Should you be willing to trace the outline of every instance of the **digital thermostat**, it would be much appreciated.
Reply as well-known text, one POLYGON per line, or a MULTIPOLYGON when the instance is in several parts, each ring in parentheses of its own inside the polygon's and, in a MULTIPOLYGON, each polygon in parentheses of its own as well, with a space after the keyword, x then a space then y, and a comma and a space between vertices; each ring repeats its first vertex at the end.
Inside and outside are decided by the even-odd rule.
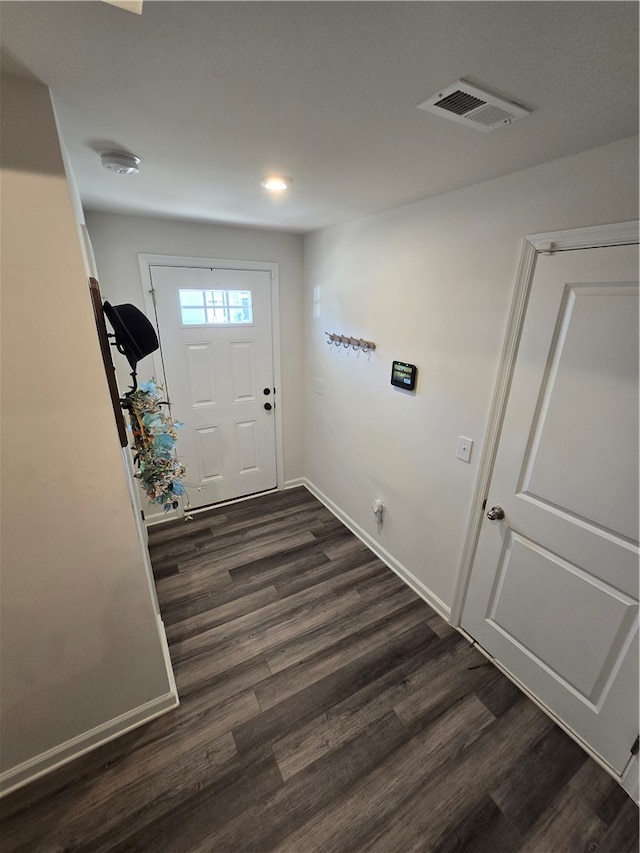
POLYGON ((412 364, 393 360, 392 365, 391 384, 406 390, 414 390, 417 376, 417 367, 412 364))

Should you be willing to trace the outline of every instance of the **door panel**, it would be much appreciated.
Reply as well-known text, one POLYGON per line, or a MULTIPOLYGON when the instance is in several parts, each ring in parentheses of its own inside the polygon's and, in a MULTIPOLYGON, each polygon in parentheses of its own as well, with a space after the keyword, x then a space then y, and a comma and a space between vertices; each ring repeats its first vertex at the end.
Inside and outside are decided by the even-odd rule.
POLYGON ((213 370, 212 344, 201 343, 199 344, 186 344, 185 349, 185 364, 188 377, 190 393, 190 402, 192 407, 207 406, 212 406, 216 404, 215 380, 213 370))
POLYGON ((274 412, 265 410, 262 389, 273 387, 273 362, 271 324, 271 281, 269 272, 182 267, 150 266, 159 330, 166 389, 174 418, 185 424, 178 443, 179 456, 187 468, 186 483, 191 506, 199 507, 276 487, 275 435, 274 412))
POLYGON ((633 349, 611 346, 617 340, 632 341, 637 327, 637 286, 624 287, 572 285, 567 288, 559 319, 560 333, 556 337, 550 355, 550 365, 540 391, 541 402, 532 425, 530 446, 526 455, 520 492, 548 504, 552 502, 578 517, 632 540, 637 537, 638 493, 632 477, 625 476, 625 471, 638 469, 638 442, 629 442, 628 427, 635 422, 634 395, 629 392, 637 381, 637 366, 633 362, 633 349), (600 483, 610 481, 627 490, 616 503, 610 501, 606 489, 591 489, 593 481, 600 483), (586 454, 602 442, 607 451, 590 458, 588 466, 582 464, 586 454), (575 431, 564 428, 568 422, 579 424, 575 431), (571 470, 571 479, 562 476, 565 470, 571 470))
POLYGON ((257 395, 255 376, 255 363, 253 341, 239 341, 231 344, 231 352, 233 387, 233 398, 234 402, 250 400, 255 402, 257 395))
POLYGON ((620 773, 625 766, 638 728, 638 296, 636 247, 625 246, 565 252, 538 257, 486 505, 504 508, 504 520, 483 520, 461 624, 483 647, 620 773))
POLYGON ((510 640, 521 647, 524 653, 544 664, 561 680, 594 705, 598 704, 602 690, 605 666, 612 655, 615 660, 626 644, 635 618, 635 601, 609 585, 605 584, 538 544, 510 531, 498 566, 497 583, 488 605, 488 620, 510 640), (567 637, 540 630, 540 613, 528 605, 539 597, 539 589, 544 589, 545 605, 545 619, 571 635, 567 637))

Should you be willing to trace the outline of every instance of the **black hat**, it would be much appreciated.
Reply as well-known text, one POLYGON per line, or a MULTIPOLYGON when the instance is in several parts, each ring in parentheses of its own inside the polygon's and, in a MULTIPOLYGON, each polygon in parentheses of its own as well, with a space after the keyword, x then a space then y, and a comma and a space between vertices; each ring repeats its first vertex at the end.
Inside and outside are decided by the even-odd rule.
POLYGON ((132 369, 135 373, 138 361, 158 349, 159 345, 157 336, 154 327, 145 315, 135 306, 131 304, 112 305, 105 301, 103 305, 103 310, 114 330, 114 336, 117 349, 127 358, 132 369))

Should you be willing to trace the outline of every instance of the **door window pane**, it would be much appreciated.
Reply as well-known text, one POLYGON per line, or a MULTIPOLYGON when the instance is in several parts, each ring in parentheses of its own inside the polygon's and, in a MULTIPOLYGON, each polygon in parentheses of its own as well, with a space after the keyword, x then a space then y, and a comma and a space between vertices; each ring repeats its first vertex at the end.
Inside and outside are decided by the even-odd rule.
POLYGON ((204 304, 204 295, 201 290, 191 289, 180 289, 179 292, 180 304, 182 307, 201 306, 204 304))
POLYGON ((206 323, 205 314, 205 310, 201 308, 181 307, 182 325, 198 325, 206 323))
POLYGON ((182 325, 224 325, 249 324, 253 322, 252 309, 252 296, 251 291, 237 290, 207 290, 187 288, 179 290, 179 300, 182 325))

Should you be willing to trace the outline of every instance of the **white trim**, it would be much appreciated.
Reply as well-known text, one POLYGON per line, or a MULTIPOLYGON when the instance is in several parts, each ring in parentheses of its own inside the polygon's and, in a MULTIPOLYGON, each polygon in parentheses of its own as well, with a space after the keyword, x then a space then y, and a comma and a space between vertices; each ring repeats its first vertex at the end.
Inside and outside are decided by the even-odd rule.
POLYGON ((482 458, 480 462, 463 549, 463 553, 451 610, 451 620, 454 625, 460 625, 463 607, 484 513, 482 506, 487 495, 515 364, 515 358, 519 344, 522 326, 537 257, 537 253, 531 242, 525 237, 516 280, 516 285, 509 317, 489 419, 482 458))
MULTIPOLYGON (((276 488, 281 488, 284 478, 284 461, 282 415, 281 331, 280 326, 279 287, 279 264, 275 262, 165 255, 138 253, 138 262, 142 289, 147 316, 151 318, 158 332, 158 327, 156 311, 152 295, 152 283, 150 266, 210 268, 269 272, 270 277, 273 377, 275 391, 274 400, 275 436, 276 488)), ((161 351, 157 350, 152 356, 156 376, 164 376, 161 351)), ((160 519, 154 514, 151 519, 145 518, 147 525, 170 519, 164 518, 160 519)), ((180 517, 169 514, 170 518, 180 517)), ((196 510, 190 510, 191 515, 196 510)))
POLYGON ((363 529, 307 478, 299 478, 299 481, 289 481, 296 485, 303 485, 358 538, 384 563, 396 574, 419 596, 444 619, 449 621, 450 608, 419 580, 404 566, 382 547, 363 529))
POLYGON ((638 754, 632 756, 622 775, 621 784, 624 789, 639 806, 640 804, 640 764, 638 754))
MULTIPOLYGON (((207 505, 189 510, 189 515, 192 516, 205 513, 231 505, 248 501, 272 494, 282 490, 281 488, 276 487, 247 495, 207 505)), ((185 516, 177 514, 177 510, 175 516, 168 512, 165 517, 158 518, 154 515, 148 525, 149 527, 158 525, 168 521, 175 521, 185 516)))
POLYGON ((306 486, 308 481, 303 477, 299 477, 297 478, 291 479, 284 482, 283 487, 285 490, 295 488, 302 486, 306 486))
POLYGON ((536 250, 541 253, 610 246, 635 244, 639 243, 638 226, 638 220, 618 223, 552 232, 540 233, 526 236, 525 240, 532 244, 536 250))
POLYGON ((136 728, 179 706, 179 699, 174 685, 172 691, 120 715, 33 758, 4 772, 0 777, 0 796, 3 796, 33 781, 39 777, 136 728))
POLYGON ((490 412, 486 438, 473 497, 451 612, 451 622, 455 627, 460 625, 467 591, 483 518, 482 504, 487 496, 499 441, 529 297, 538 255, 542 253, 638 243, 638 221, 632 221, 592 227, 528 235, 524 239, 511 308, 490 412))

